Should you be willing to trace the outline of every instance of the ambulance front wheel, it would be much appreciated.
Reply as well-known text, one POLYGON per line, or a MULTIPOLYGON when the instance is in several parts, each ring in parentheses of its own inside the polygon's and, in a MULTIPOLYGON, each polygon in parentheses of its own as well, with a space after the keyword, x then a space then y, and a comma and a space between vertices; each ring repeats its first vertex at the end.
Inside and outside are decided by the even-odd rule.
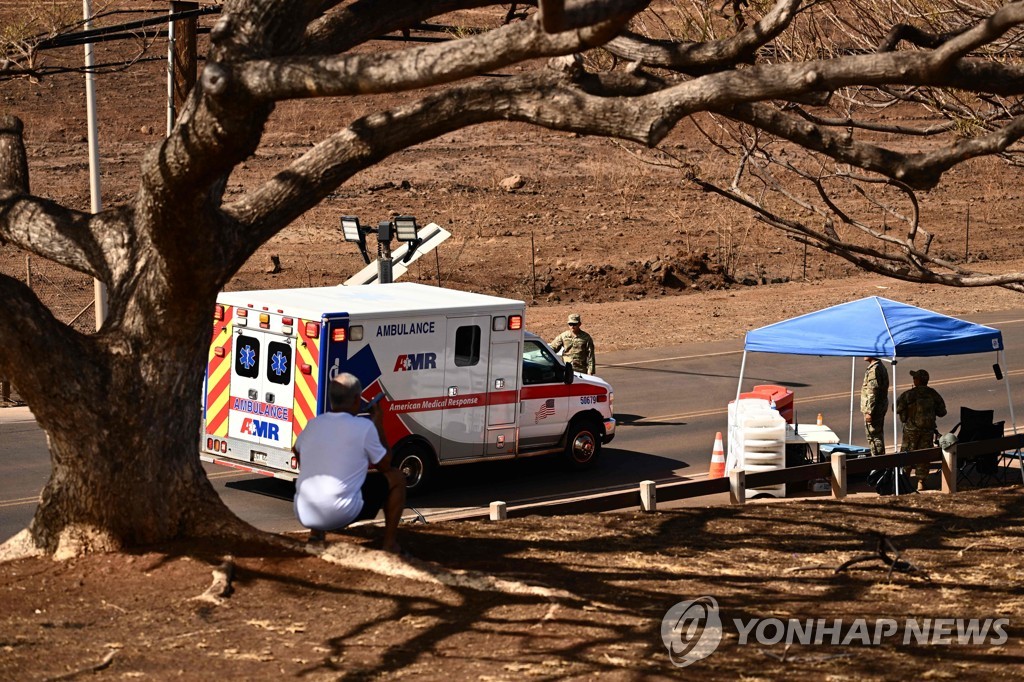
POLYGON ((593 419, 586 419, 575 422, 570 426, 567 436, 565 454, 571 467, 581 469, 590 467, 596 462, 601 452, 602 438, 602 426, 593 419))
POLYGON ((428 447, 420 443, 412 442, 401 447, 395 461, 395 467, 405 475, 407 494, 412 495, 418 494, 426 489, 433 479, 436 465, 433 454, 428 447))

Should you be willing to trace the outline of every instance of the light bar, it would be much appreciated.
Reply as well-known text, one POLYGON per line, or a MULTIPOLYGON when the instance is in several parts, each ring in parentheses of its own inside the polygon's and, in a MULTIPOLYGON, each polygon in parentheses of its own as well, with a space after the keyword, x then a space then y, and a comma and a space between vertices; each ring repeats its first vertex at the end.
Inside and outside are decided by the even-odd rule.
POLYGON ((345 240, 349 242, 364 243, 365 238, 360 227, 359 218, 352 216, 342 216, 341 221, 342 229, 345 240))
POLYGON ((394 218, 394 223, 397 239, 401 241, 413 241, 417 239, 417 228, 415 216, 398 216, 394 218))

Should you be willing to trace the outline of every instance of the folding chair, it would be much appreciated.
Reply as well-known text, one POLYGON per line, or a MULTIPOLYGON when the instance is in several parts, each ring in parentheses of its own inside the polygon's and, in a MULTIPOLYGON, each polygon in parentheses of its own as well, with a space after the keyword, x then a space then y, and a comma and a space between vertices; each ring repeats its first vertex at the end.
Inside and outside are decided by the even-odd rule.
MULTIPOLYGON (((987 440, 1002 437, 1005 425, 1004 421, 993 422, 994 410, 975 410, 965 407, 960 407, 960 422, 950 431, 957 434, 959 443, 987 440)), ((990 453, 983 453, 969 459, 961 459, 959 463, 958 481, 970 483, 972 473, 978 477, 977 486, 983 486, 992 483, 1001 483, 999 460, 1001 454, 998 450, 990 453)))

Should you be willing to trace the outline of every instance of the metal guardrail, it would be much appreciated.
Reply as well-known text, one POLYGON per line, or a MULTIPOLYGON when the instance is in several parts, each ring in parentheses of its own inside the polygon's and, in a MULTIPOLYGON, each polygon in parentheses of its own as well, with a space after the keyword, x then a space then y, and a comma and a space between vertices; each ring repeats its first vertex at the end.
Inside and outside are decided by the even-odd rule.
POLYGON ((650 481, 641 482, 639 488, 609 492, 578 498, 512 506, 499 502, 492 503, 491 509, 459 519, 499 519, 537 515, 548 516, 600 512, 633 508, 654 511, 658 502, 676 501, 730 492, 733 503, 744 503, 747 489, 824 479, 830 479, 834 498, 846 497, 846 479, 848 475, 865 474, 872 470, 907 466, 921 463, 942 462, 943 492, 956 493, 959 462, 994 453, 1012 453, 1019 458, 1024 447, 1024 433, 994 439, 960 443, 951 452, 936 448, 848 459, 846 453, 833 453, 831 461, 748 474, 742 471, 732 471, 729 477, 691 481, 683 481, 657 485, 650 481))

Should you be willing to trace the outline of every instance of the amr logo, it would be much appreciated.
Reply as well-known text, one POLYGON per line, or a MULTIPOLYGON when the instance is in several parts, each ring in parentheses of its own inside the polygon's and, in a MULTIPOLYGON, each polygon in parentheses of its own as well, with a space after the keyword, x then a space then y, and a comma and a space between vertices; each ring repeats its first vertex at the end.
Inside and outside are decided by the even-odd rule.
POLYGON ((436 369, 436 353, 418 353, 416 354, 405 354, 397 356, 393 372, 429 369, 436 369))
POLYGON ((266 438, 274 440, 280 440, 279 429, 279 425, 277 424, 247 417, 243 421, 240 429, 242 433, 255 436, 261 438, 266 438))

